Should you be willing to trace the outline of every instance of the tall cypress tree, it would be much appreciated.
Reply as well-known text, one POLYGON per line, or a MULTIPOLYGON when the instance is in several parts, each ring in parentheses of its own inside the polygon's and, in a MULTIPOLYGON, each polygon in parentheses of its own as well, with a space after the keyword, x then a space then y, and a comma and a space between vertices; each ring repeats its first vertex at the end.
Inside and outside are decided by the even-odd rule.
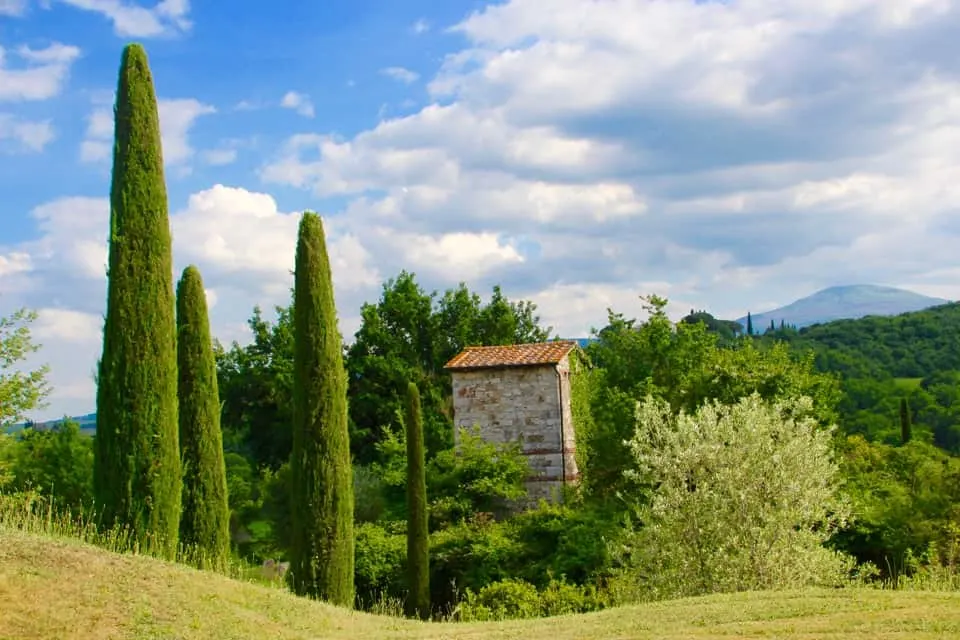
POLYGON ((177 339, 179 386, 179 430, 181 463, 183 478, 182 509, 180 525, 180 543, 194 547, 203 554, 202 559, 217 565, 228 558, 230 539, 226 476, 220 422, 220 409, 216 367, 209 326, 208 311, 201 274, 195 266, 187 266, 177 286, 177 339))
POLYGON ((291 581, 295 592, 343 606, 352 606, 354 599, 354 549, 353 518, 354 506, 347 412, 347 383, 337 322, 333 286, 322 221, 316 213, 305 212, 300 222, 295 265, 294 306, 294 357, 292 483, 291 581))
POLYGON ((408 513, 407 536, 407 588, 406 612, 409 617, 418 616, 424 619, 429 618, 430 611, 429 562, 429 539, 425 468, 424 440, 419 389, 413 381, 408 386, 405 418, 407 462, 407 505, 408 513))
POLYGON ((912 438, 912 429, 911 418, 908 403, 906 398, 900 398, 900 416, 901 436, 902 444, 907 444, 912 438))
POLYGON ((97 418, 94 482, 95 495, 104 526, 117 524, 127 527, 139 542, 155 545, 170 558, 175 554, 180 520, 181 484, 178 437, 176 348, 172 256, 157 104, 147 56, 141 45, 129 44, 123 51, 116 98, 108 267, 108 290, 102 354, 98 369, 97 418))
POLYGON ((747 320, 747 325, 746 329, 747 335, 752 336, 754 333, 754 331, 751 314, 748 311, 747 320))

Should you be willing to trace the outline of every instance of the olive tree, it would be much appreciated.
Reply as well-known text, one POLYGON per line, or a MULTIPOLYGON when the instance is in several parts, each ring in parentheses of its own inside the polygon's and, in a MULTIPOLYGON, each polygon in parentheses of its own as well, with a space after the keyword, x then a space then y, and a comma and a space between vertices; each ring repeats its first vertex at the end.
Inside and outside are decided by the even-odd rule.
POLYGON ((819 426, 812 414, 810 398, 764 400, 754 393, 733 404, 707 403, 693 413, 673 412, 665 402, 648 398, 637 405, 635 434, 628 444, 635 466, 626 473, 649 493, 635 502, 642 525, 631 546, 631 576, 645 597, 675 597, 716 592, 837 584, 850 566, 846 558, 822 545, 848 519, 848 506, 840 493, 839 474, 832 447, 832 429, 819 426))

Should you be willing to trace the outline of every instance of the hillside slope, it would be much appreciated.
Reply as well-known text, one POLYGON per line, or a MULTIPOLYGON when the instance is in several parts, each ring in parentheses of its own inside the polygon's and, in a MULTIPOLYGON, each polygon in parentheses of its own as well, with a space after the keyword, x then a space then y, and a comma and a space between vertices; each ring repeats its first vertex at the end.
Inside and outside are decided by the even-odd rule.
POLYGON ((224 640, 246 638, 294 639, 511 638, 564 640, 578 638, 709 638, 713 637, 869 639, 891 637, 918 639, 960 637, 960 595, 849 589, 717 596, 638 606, 585 615, 550 619, 482 624, 422 623, 344 611, 323 604, 296 598, 281 590, 244 583, 147 558, 113 554, 72 541, 54 540, 0 529, 0 638, 36 639, 167 638, 224 640))
MULTIPOLYGON (((778 327, 780 322, 800 328, 814 324, 841 319, 854 319, 870 315, 887 316, 925 309, 934 306, 947 303, 947 300, 925 296, 911 291, 890 287, 871 285, 851 285, 827 288, 780 308, 765 312, 751 314, 754 330, 761 333, 773 322, 778 327)), ((736 321, 746 328, 746 316, 736 321)))

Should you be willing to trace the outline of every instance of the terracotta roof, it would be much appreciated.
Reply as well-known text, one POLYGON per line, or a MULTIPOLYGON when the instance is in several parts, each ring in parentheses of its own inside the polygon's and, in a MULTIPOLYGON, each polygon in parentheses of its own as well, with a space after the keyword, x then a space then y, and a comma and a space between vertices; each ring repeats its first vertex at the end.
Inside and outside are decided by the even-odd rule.
POLYGON ((480 369, 487 368, 553 365, 557 364, 578 344, 574 341, 553 341, 551 342, 503 346, 468 347, 445 364, 445 369, 480 369))

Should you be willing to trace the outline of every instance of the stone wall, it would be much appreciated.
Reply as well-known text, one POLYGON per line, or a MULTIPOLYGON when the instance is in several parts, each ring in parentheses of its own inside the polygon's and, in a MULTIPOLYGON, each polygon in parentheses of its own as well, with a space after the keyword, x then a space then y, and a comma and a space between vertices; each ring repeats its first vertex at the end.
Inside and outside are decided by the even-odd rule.
POLYGON ((520 441, 531 468, 531 476, 527 484, 529 498, 536 501, 540 498, 555 499, 564 482, 575 482, 578 476, 575 455, 575 439, 570 402, 569 360, 565 359, 558 365, 495 368, 452 372, 455 423, 458 428, 480 426, 481 434, 486 440, 500 443, 520 441))

